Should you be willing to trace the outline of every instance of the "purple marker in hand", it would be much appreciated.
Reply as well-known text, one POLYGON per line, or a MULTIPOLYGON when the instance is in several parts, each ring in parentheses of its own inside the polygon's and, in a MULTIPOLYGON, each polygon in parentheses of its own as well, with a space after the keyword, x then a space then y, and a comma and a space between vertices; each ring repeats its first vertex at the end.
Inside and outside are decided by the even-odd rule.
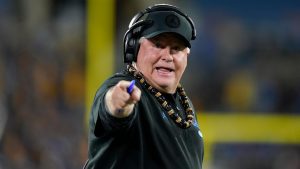
POLYGON ((132 92, 135 84, 135 80, 132 80, 130 83, 129 88, 128 86, 127 91, 130 95, 132 92))

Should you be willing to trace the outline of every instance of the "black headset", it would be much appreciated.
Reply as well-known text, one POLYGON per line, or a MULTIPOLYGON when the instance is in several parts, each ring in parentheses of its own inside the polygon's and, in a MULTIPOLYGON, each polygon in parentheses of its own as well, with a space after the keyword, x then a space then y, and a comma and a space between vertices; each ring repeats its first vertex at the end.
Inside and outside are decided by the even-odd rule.
POLYGON ((131 63, 137 59, 137 55, 139 48, 139 40, 141 37, 141 33, 146 29, 152 26, 153 22, 152 20, 140 20, 142 17, 149 13, 155 12, 158 11, 171 11, 175 12, 180 15, 181 15, 186 18, 186 20, 190 23, 192 30, 192 36, 191 40, 194 40, 196 37, 196 30, 193 22, 191 18, 180 10, 180 9, 172 5, 166 4, 156 4, 158 5, 151 6, 145 9, 145 10, 138 13, 133 17, 129 25, 129 29, 126 32, 124 36, 123 43, 124 43, 123 50, 124 54, 123 55, 123 59, 124 63, 131 63))

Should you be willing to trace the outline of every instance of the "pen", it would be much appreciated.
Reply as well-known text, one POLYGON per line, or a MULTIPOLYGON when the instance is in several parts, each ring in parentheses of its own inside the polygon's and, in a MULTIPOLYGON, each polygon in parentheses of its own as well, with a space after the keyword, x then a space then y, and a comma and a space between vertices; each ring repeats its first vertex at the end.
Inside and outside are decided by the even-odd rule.
POLYGON ((130 95, 132 92, 135 84, 135 80, 132 80, 130 83, 129 88, 128 86, 127 91, 130 95))

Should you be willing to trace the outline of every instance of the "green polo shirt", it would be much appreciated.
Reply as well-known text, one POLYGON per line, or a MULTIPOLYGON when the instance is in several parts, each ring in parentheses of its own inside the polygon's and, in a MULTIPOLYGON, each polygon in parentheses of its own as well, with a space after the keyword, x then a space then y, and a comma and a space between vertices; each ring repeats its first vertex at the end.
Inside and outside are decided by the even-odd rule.
MULTIPOLYGON (((110 115, 105 108, 104 97, 109 88, 113 86, 121 80, 131 81, 135 78, 125 72, 116 74, 104 82, 96 94, 91 112, 89 136, 89 160, 86 167, 88 169, 201 169, 203 160, 203 142, 202 135, 195 117, 192 127, 187 129, 183 129, 177 126, 163 109, 155 97, 150 93, 137 81, 136 85, 142 92, 140 101, 135 106, 133 112, 129 117, 123 118, 116 118, 110 115)), ((173 107, 175 111, 184 112, 179 101, 179 96, 176 92, 174 95, 164 94, 167 100, 173 107)))

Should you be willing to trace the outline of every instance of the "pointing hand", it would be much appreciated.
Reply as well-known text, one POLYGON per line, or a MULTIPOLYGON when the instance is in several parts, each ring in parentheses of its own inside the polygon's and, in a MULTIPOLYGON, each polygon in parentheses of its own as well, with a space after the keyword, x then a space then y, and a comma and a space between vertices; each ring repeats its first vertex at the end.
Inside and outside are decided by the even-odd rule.
POLYGON ((120 118, 126 117, 130 115, 133 111, 134 105, 136 103, 140 100, 141 94, 141 92, 139 88, 134 85, 135 81, 131 81, 131 82, 123 80, 119 82, 114 86, 107 91, 105 98, 105 103, 109 112, 114 116, 120 118))

